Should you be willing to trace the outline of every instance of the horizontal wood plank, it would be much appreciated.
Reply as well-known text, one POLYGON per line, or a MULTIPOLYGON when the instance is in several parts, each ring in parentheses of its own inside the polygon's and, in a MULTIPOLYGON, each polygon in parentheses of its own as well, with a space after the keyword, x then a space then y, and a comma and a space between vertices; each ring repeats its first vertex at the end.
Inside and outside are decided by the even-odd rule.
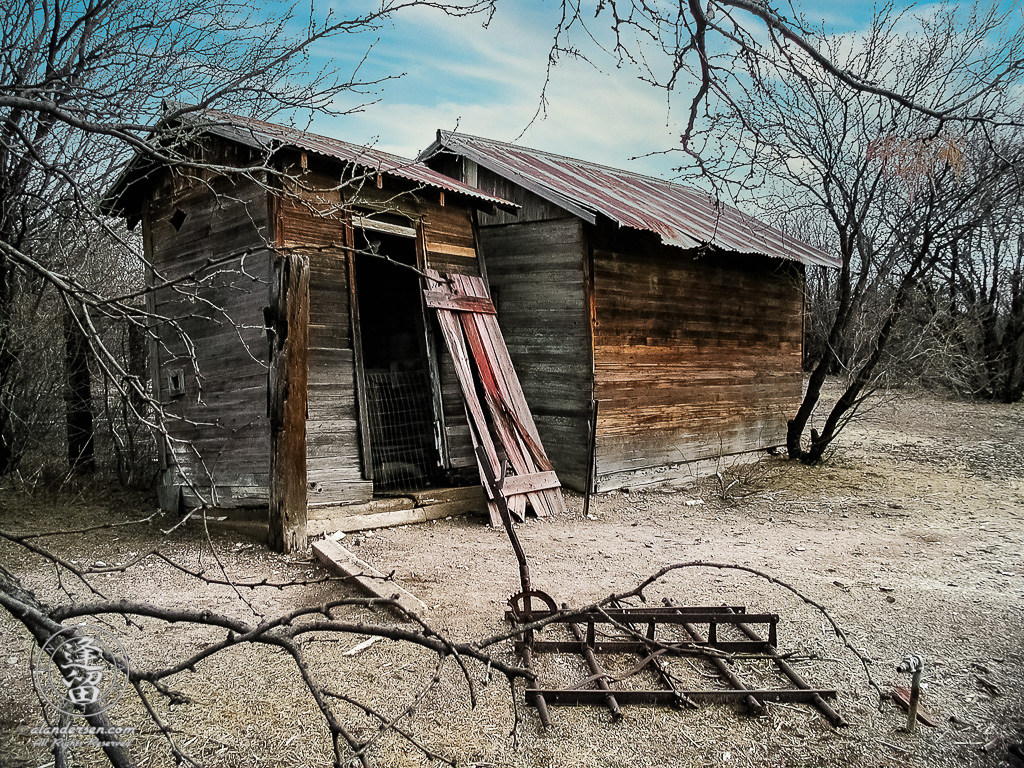
POLYGON ((505 479, 502 487, 505 494, 510 495, 523 494, 536 491, 559 488, 560 483, 554 470, 529 474, 509 476, 505 479))
POLYGON ((465 312, 474 312, 493 315, 497 312, 489 298, 452 295, 436 291, 426 291, 424 294, 427 306, 434 309, 446 309, 465 312))

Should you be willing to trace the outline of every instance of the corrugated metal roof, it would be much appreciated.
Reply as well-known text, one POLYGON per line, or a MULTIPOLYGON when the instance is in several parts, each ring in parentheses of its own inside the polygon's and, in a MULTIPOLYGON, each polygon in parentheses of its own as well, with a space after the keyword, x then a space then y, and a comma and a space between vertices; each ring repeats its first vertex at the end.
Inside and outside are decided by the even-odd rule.
MULTIPOLYGON (((197 131, 214 135, 264 151, 272 152, 282 147, 292 147, 371 171, 405 179, 417 184, 458 194, 509 210, 518 208, 515 204, 482 192, 431 169, 421 162, 404 158, 381 151, 369 146, 353 144, 289 127, 212 109, 185 110, 178 118, 194 126, 197 131)), ((124 206, 123 197, 133 178, 150 165, 149 160, 138 154, 122 172, 100 204, 105 213, 114 213, 124 206)), ((178 106, 172 104, 169 111, 171 117, 178 106)))
POLYGON ((419 157, 443 150, 466 156, 481 166, 515 182, 555 204, 595 224, 598 213, 622 226, 657 233, 663 242, 686 249, 707 245, 734 252, 758 254, 814 265, 840 266, 837 258, 706 194, 671 182, 541 151, 450 131, 438 131, 437 141, 419 157))
POLYGON ((354 144, 281 125, 219 111, 207 109, 187 114, 190 121, 199 123, 207 132, 263 150, 271 150, 281 145, 293 147, 370 170, 402 178, 416 183, 464 195, 508 208, 515 206, 507 201, 483 193, 456 180, 434 171, 421 162, 400 157, 368 146, 354 144))

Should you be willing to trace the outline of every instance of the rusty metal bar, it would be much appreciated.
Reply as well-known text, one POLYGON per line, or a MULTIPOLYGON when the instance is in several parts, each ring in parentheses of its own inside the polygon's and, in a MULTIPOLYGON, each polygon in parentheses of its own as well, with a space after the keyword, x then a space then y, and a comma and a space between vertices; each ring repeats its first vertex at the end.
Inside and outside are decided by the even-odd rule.
MULTIPOLYGON (((674 644, 669 642, 659 643, 651 643, 638 640, 595 640, 591 647, 596 653, 609 654, 623 653, 646 655, 656 650, 662 650, 663 654, 670 656, 703 655, 705 649, 719 650, 728 653, 743 653, 748 654, 767 653, 768 645, 765 641, 720 641, 716 644, 705 642, 693 642, 674 644)), ((534 640, 533 649, 535 653, 575 653, 579 647, 578 643, 566 640, 559 641, 534 640)))
MULTIPOLYGON (((766 648, 765 653, 771 657, 781 672, 787 676, 794 685, 803 690, 811 690, 811 686, 806 681, 777 651, 773 643, 766 648)), ((849 723, 819 695, 808 699, 808 702, 817 708, 822 715, 835 727, 845 726, 849 723)), ((742 622, 736 626, 753 641, 757 642, 762 639, 755 631, 742 622)))
POLYGON ((674 681, 668 671, 667 666, 663 660, 659 657, 653 657, 650 662, 653 666, 661 683, 674 695, 674 705, 680 707, 684 705, 692 707, 698 706, 695 701, 684 694, 677 688, 674 681))
MULTIPOLYGON (((536 689, 532 689, 528 687, 526 691, 527 702, 531 704, 536 708, 543 727, 546 729, 550 728, 551 723, 546 700, 543 691, 536 689)), ((524 666, 530 673, 534 675, 534 680, 537 680, 536 673, 532 661, 532 655, 529 643, 524 643, 519 650, 520 657, 522 658, 524 666)))
MULTIPOLYGON (((765 690, 758 689, 732 690, 626 690, 615 690, 616 701, 622 706, 642 704, 657 705, 673 705, 681 695, 696 702, 717 702, 735 700, 750 696, 765 701, 799 703, 809 703, 815 695, 824 698, 835 698, 838 691, 831 689, 787 689, 765 690)), ((568 705, 604 705, 607 694, 603 690, 585 689, 538 689, 526 688, 526 701, 532 704, 531 697, 540 694, 551 706, 568 705)))
POLYGON ((776 616, 776 614, 748 614, 744 607, 730 606, 679 606, 678 608, 669 606, 634 606, 632 607, 612 607, 599 610, 582 610, 579 615, 593 615, 599 617, 606 615, 613 617, 620 616, 653 616, 662 619, 681 615, 702 614, 714 615, 716 620, 729 621, 748 620, 754 616, 776 616), (741 614, 736 618, 731 618, 737 614, 741 614))
POLYGON ((611 713, 613 721, 620 719, 622 715, 619 704, 606 680, 607 674, 599 665, 592 648, 587 642, 582 631, 576 623, 571 622, 567 625, 577 642, 574 649, 582 654, 591 672, 595 676, 597 685, 603 695, 603 702, 608 708, 611 713))
MULTIPOLYGON (((539 609, 533 612, 533 620, 539 620, 555 617, 554 623, 566 623, 570 622, 604 624, 627 623, 646 623, 653 622, 661 624, 705 623, 732 624, 742 623, 770 625, 779 621, 779 614, 741 614, 703 608, 676 611, 647 608, 628 608, 626 609, 609 609, 602 611, 583 611, 564 618, 558 617, 558 612, 547 609, 539 609)), ((506 614, 506 619, 514 619, 514 615, 506 614)))
MULTIPOLYGON (((707 656, 706 659, 733 688, 740 692, 746 692, 744 699, 754 714, 759 715, 764 714, 764 707, 761 701, 751 693, 749 688, 733 673, 722 659, 712 656, 707 656)), ((708 642, 692 623, 682 623, 683 628, 696 642, 708 642)))

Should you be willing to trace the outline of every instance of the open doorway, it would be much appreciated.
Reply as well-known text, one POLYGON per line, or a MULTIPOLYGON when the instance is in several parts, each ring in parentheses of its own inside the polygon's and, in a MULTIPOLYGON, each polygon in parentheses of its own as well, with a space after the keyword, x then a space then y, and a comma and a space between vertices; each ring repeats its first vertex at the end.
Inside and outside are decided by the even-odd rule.
POLYGON ((392 495, 423 489, 443 481, 442 465, 437 436, 439 432, 434 404, 434 391, 421 296, 420 278, 409 268, 416 265, 415 239, 369 230, 356 230, 356 247, 374 253, 359 253, 355 259, 359 318, 372 475, 375 494, 392 495))

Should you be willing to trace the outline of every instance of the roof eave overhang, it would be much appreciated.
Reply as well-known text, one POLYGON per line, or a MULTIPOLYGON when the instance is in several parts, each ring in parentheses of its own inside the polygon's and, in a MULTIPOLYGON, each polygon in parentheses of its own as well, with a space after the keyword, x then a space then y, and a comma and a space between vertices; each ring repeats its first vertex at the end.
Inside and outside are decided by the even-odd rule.
POLYGON ((703 240, 684 232, 668 233, 651 229, 634 227, 601 214, 600 218, 618 228, 656 236, 662 245, 673 247, 689 253, 699 252, 729 254, 746 257, 760 258, 820 267, 837 268, 841 267, 841 260, 837 257, 813 257, 782 252, 772 253, 761 250, 737 250, 723 247, 716 243, 703 240))
MULTIPOLYGON (((98 210, 102 215, 134 217, 138 212, 128 210, 125 200, 126 193, 137 181, 152 172, 156 165, 152 160, 137 152, 132 158, 100 200, 98 210)), ((202 132, 266 153, 268 158, 283 150, 291 149, 295 151, 310 153, 336 164, 345 164, 345 160, 316 150, 285 142, 272 142, 269 146, 252 132, 240 127, 227 124, 214 124, 202 127, 202 132)), ((453 195, 475 208, 491 212, 502 210, 512 213, 518 212, 520 206, 515 203, 468 189, 465 192, 407 177, 401 174, 366 163, 350 161, 357 167, 396 179, 401 179, 453 195)), ((159 121, 153 130, 161 126, 159 121)))
POLYGON ((267 146, 255 136, 253 132, 240 127, 225 124, 210 126, 208 132, 230 141, 234 141, 259 151, 274 153, 284 150, 290 150, 307 153, 319 157, 328 162, 340 165, 349 165, 392 178, 402 180, 441 191, 447 194, 455 195, 476 209, 493 211, 499 209, 514 213, 519 210, 520 205, 489 195, 473 194, 471 190, 464 192, 408 177, 402 174, 367 163, 363 163, 356 160, 348 160, 311 148, 283 142, 276 146, 267 146))

